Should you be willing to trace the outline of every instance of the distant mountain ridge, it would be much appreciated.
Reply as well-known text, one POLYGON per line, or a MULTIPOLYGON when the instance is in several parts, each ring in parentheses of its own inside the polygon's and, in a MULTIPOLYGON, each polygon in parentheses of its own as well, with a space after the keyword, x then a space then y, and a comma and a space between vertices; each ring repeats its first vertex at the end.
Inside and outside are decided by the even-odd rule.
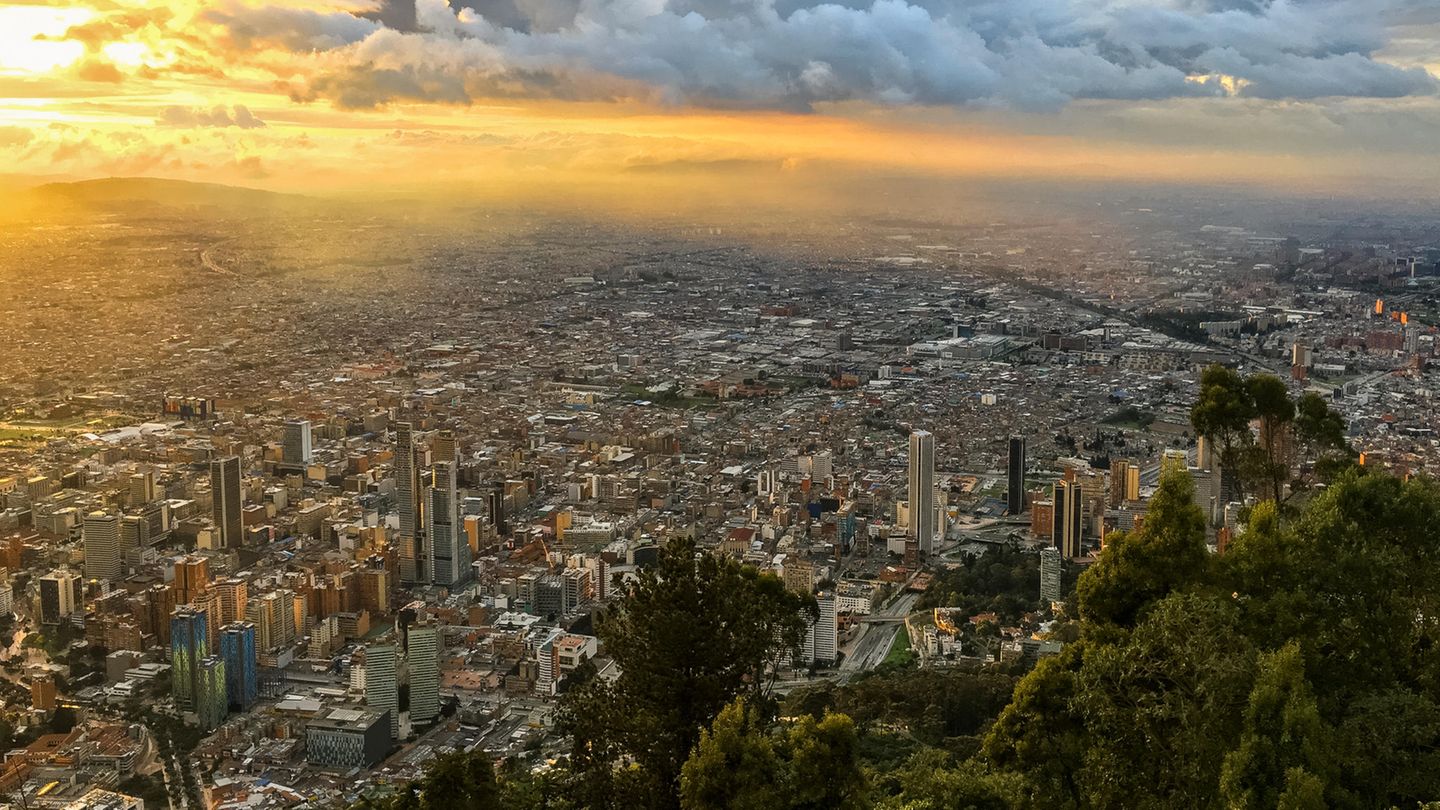
POLYGON ((168 206, 272 207, 302 204, 313 201, 307 197, 236 186, 146 177, 113 177, 81 181, 47 183, 28 189, 27 196, 40 205, 66 203, 87 207, 92 206, 106 207, 118 204, 143 202, 168 206))

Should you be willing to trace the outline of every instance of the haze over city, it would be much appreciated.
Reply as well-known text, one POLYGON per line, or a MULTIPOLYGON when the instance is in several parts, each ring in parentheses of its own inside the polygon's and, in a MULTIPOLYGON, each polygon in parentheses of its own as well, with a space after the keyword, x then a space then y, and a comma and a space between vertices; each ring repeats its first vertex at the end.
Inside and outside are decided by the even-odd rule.
POLYGON ((0 2, 0 810, 864 810, 1318 809, 1440 807, 1440 412, 1435 365, 1440 343, 1440 7, 1424 0, 298 0, 0 2))

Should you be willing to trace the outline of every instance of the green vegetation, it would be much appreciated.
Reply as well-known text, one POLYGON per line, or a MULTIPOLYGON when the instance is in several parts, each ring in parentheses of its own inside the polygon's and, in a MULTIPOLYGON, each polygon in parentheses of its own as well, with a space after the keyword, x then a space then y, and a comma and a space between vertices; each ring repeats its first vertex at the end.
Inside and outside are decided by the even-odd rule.
POLYGON ((1284 383, 1272 375, 1258 374, 1245 378, 1225 367, 1212 365, 1202 373, 1200 397, 1191 410, 1191 423, 1196 436, 1203 436, 1216 445, 1218 460, 1238 501, 1248 493, 1284 503, 1286 482, 1292 493, 1304 490, 1316 481, 1328 482, 1353 462, 1354 454, 1346 442, 1343 419, 1332 411, 1319 395, 1308 391, 1298 401, 1291 398, 1284 383), (1291 436, 1300 449, 1298 458, 1290 457, 1291 436), (1295 462, 1299 462, 1301 476, 1288 481, 1295 462), (1251 432, 1251 420, 1259 422, 1258 440, 1251 432))
POLYGON ((1002 622, 1016 622, 1022 613, 1039 609, 1039 556, 1010 546, 997 546, 980 555, 965 555, 959 564, 939 571, 918 604, 920 610, 938 607, 960 607, 964 620, 984 612, 995 612, 1002 622))
POLYGON ((905 668, 914 663, 916 656, 912 649, 909 632, 902 626, 897 633, 887 653, 879 666, 889 668, 905 668))
POLYGON ((1154 423, 1156 416, 1152 411, 1142 410, 1134 406, 1126 406, 1105 417, 1102 422, 1109 425, 1139 429, 1147 429, 1154 423))

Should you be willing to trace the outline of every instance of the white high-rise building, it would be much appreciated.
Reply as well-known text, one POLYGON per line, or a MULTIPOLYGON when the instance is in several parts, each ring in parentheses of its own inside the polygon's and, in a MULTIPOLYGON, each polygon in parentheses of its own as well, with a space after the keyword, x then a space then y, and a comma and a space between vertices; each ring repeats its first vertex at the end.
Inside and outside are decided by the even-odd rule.
POLYGON ((1063 595, 1062 588, 1062 569, 1063 563, 1061 550, 1052 546, 1043 548, 1040 553, 1040 595, 1041 599, 1052 603, 1061 601, 1063 595))
POLYGON ((311 423, 307 420, 290 420, 285 422, 284 427, 282 450, 283 461, 287 464, 309 464, 312 459, 312 436, 311 423))
POLYGON ((118 516, 97 511, 88 515, 83 522, 82 534, 85 557, 84 568, 86 578, 106 581, 119 579, 123 573, 123 559, 120 544, 120 522, 118 516))
POLYGON ((838 602, 834 591, 827 591, 816 595, 819 612, 819 617, 812 629, 814 636, 814 660, 821 665, 833 665, 838 657, 838 602))
POLYGON ((909 523, 911 534, 917 541, 921 554, 932 554, 936 525, 936 503, 934 485, 934 460, 935 446, 933 434, 926 431, 913 431, 909 439, 908 479, 909 523))

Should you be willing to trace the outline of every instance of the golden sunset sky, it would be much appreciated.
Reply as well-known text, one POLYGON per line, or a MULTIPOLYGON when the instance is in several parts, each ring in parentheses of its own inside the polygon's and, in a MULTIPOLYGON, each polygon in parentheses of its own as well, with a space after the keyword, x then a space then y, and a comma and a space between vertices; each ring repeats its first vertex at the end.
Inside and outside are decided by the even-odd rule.
POLYGON ((0 173, 73 178, 146 175, 294 190, 416 188, 433 183, 564 183, 650 171, 745 167, 761 172, 893 172, 959 176, 1210 181, 1301 189, 1423 187, 1440 180, 1435 133, 1440 131, 1440 4, 1424 0, 857 0, 827 5, 803 0, 448 0, 241 0, 158 2, 83 0, 77 4, 0 4, 0 173))

